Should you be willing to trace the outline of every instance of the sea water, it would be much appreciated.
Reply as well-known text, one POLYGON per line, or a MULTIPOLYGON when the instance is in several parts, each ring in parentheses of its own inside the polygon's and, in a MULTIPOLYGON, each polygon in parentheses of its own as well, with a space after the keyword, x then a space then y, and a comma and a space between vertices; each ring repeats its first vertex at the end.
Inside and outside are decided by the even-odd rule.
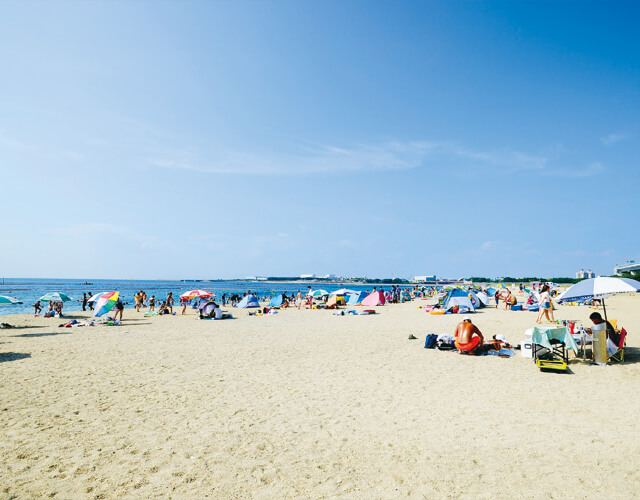
MULTIPOLYGON (((0 295, 11 296, 24 303, 15 305, 0 305, 0 315, 34 313, 33 303, 48 292, 62 292, 72 298, 72 302, 65 302, 63 311, 82 311, 82 299, 85 292, 88 298, 93 294, 104 292, 119 291, 126 308, 134 308, 134 294, 142 290, 147 294, 147 300, 154 294, 156 299, 156 308, 166 298, 168 293, 172 291, 175 302, 174 307, 179 304, 181 294, 192 289, 201 289, 215 293, 219 300, 223 294, 242 294, 250 290, 260 298, 286 292, 295 294, 299 290, 306 296, 308 284, 314 289, 322 289, 330 292, 344 287, 357 291, 372 290, 375 285, 350 284, 267 282, 245 281, 188 281, 138 280, 91 280, 87 281, 75 279, 30 279, 4 278, 4 284, 0 284, 0 295)), ((48 310, 48 303, 41 303, 43 311, 48 310)), ((383 285, 386 291, 392 285, 383 285)))

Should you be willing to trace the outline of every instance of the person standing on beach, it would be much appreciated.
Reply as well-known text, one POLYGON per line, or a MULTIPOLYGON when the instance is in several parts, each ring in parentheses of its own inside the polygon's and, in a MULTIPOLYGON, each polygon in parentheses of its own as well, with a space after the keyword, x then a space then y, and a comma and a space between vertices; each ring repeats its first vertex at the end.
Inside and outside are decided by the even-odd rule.
POLYGON ((152 295, 149 301, 149 311, 155 311, 155 295, 152 295))
MULTIPOLYGON (((94 310, 94 302, 88 301, 89 310, 92 311, 94 310)), ((87 294, 90 299, 92 296, 92 292, 88 291, 87 294)))
POLYGON ((172 315, 173 313, 172 307, 175 302, 174 298, 173 297, 172 292, 169 292, 166 299, 166 306, 169 310, 172 315))
POLYGON ((181 299, 180 300, 183 307, 181 314, 181 315, 185 315, 186 313, 186 311, 188 299, 186 298, 181 297, 181 299))
POLYGON ((494 295, 495 300, 496 304, 496 309, 498 309, 500 297, 500 294, 498 290, 497 289, 494 295))
POLYGON ((40 299, 33 304, 34 310, 34 314, 37 315, 42 311, 40 299))
POLYGON ((88 298, 86 293, 83 293, 83 297, 81 303, 82 301, 82 310, 85 311, 86 311, 86 307, 88 302, 88 298))
POLYGON ((298 290, 296 297, 296 305, 299 311, 301 309, 302 303, 302 295, 300 290, 298 290))
POLYGON ((116 310, 114 318, 114 321, 117 321, 118 317, 119 314, 121 322, 123 319, 123 315, 124 305, 119 297, 114 307, 115 311, 116 310))

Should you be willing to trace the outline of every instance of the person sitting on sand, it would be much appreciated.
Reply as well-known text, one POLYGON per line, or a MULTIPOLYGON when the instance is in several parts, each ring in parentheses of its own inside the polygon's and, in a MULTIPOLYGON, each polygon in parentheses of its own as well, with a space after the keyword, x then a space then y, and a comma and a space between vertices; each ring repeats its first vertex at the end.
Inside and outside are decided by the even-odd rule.
POLYGON ((159 308, 158 313, 160 315, 166 314, 170 314, 170 311, 166 301, 163 301, 159 308))
POLYGON ((505 299, 505 308, 506 310, 510 310, 512 306, 517 304, 517 297, 510 291, 509 291, 505 299))
POLYGON ((484 337, 480 331, 472 322, 470 316, 465 316, 462 322, 457 325, 454 335, 455 339, 455 344, 461 354, 462 353, 474 354, 479 348, 481 351, 484 341, 484 337))

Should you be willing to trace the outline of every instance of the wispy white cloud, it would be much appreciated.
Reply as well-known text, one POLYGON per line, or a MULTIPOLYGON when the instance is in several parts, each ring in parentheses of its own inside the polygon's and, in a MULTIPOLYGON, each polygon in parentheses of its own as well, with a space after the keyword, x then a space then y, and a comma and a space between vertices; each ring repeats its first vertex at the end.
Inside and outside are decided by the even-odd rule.
POLYGON ((68 226, 45 229, 45 233, 54 234, 60 236, 67 236, 71 238, 80 238, 100 234, 112 237, 120 237, 138 244, 144 248, 149 248, 156 247, 165 243, 164 241, 154 236, 138 232, 126 226, 115 225, 111 223, 96 222, 94 223, 78 224, 68 226))
POLYGON ((576 179, 590 177, 598 175, 602 173, 606 170, 605 166, 598 162, 593 162, 585 168, 569 169, 550 169, 545 171, 544 175, 551 177, 572 178, 576 179))
POLYGON ((456 148, 451 151, 456 155, 464 158, 468 158, 490 166, 503 167, 508 173, 526 170, 541 170, 545 168, 548 161, 546 157, 535 155, 507 149, 502 149, 486 152, 481 152, 471 151, 460 148, 456 148))
POLYGON ((449 142, 413 141, 391 141, 379 144, 358 144, 351 147, 341 147, 330 145, 300 147, 296 152, 290 154, 258 153, 248 153, 225 151, 198 155, 192 149, 180 153, 173 151, 162 151, 148 158, 149 165, 154 167, 210 173, 246 175, 299 175, 369 171, 396 171, 420 168, 448 168, 452 165, 459 169, 492 168, 491 172, 512 173, 527 170, 543 171, 547 167, 548 159, 542 156, 508 149, 484 151, 474 151, 449 142))
POLYGON ((480 245, 480 250, 487 251, 485 250, 490 250, 494 249, 498 247, 500 243, 499 241, 486 241, 480 245))
POLYGON ((606 146, 610 146, 616 143, 626 140, 629 136, 628 134, 620 132, 612 133, 602 137, 600 137, 600 141, 606 146))

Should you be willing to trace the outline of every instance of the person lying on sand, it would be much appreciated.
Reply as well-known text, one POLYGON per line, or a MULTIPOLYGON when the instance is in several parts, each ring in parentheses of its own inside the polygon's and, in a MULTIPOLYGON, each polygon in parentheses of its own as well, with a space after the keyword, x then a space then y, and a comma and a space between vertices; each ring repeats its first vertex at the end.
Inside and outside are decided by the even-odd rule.
POLYGON ((461 354, 462 353, 475 354, 478 349, 482 350, 482 348, 484 341, 484 337, 480 331, 472 322, 470 316, 465 316, 462 322, 457 325, 454 335, 455 339, 455 344, 461 354))

